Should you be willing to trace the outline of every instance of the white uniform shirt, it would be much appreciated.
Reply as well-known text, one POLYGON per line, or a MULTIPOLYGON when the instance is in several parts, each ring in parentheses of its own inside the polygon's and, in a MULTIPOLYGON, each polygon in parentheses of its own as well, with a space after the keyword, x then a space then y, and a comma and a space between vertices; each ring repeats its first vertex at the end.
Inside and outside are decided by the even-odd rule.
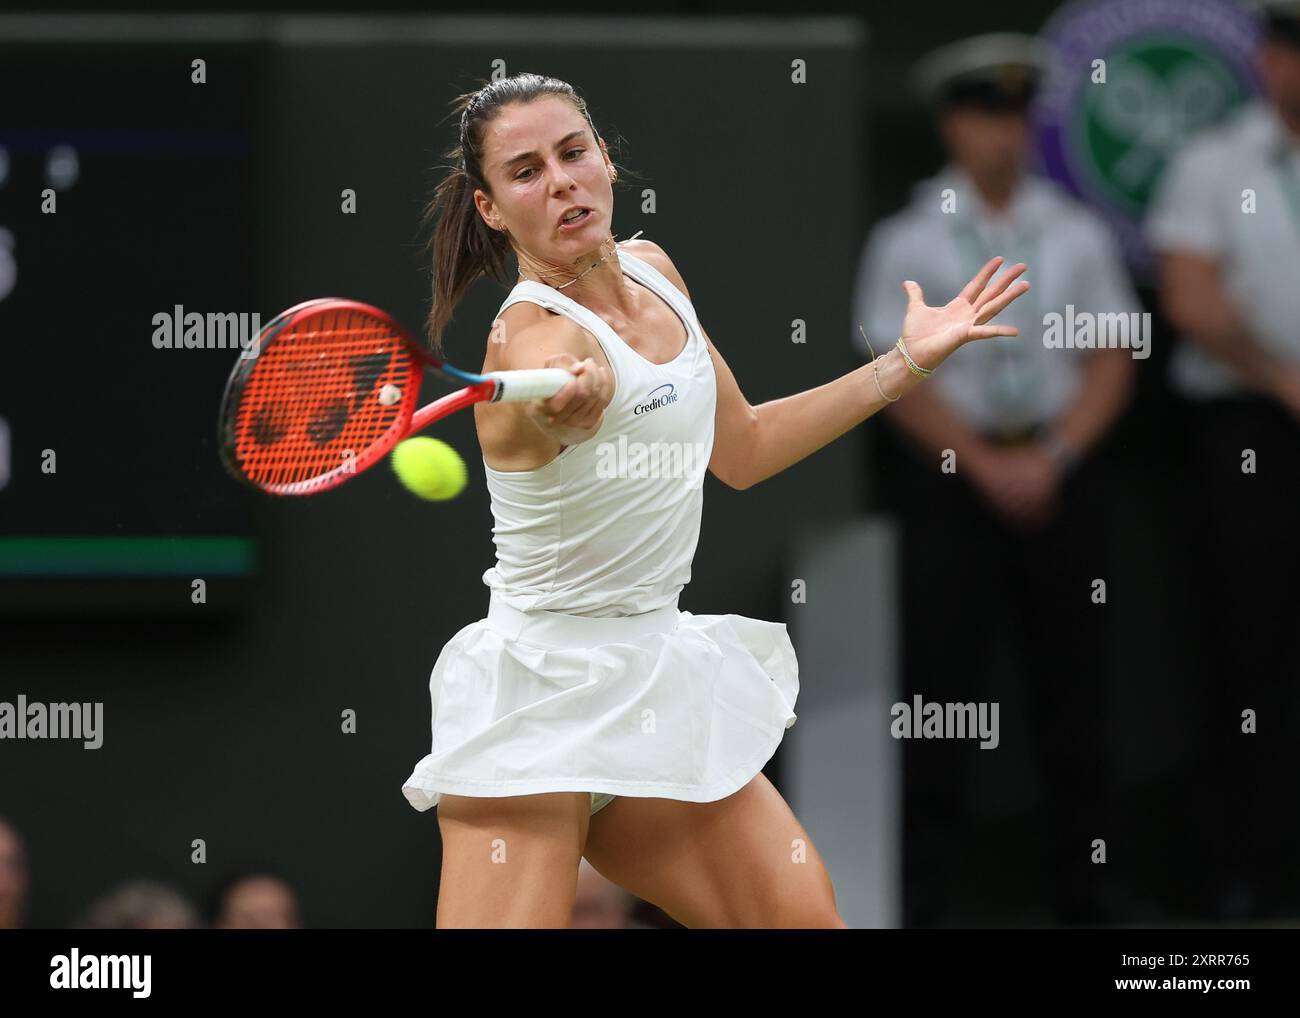
POLYGON ((599 341, 613 370, 615 390, 594 437, 566 448, 544 466, 528 471, 498 471, 484 464, 494 521, 495 565, 484 572, 483 580, 497 598, 520 610, 544 610, 599 617, 639 614, 674 604, 689 579, 702 519, 703 480, 712 454, 717 389, 713 363, 691 301, 652 265, 619 249, 622 271, 666 301, 679 317, 686 344, 671 362, 656 365, 629 347, 602 318, 557 289, 535 281, 519 281, 500 307, 527 300, 573 319, 599 341))
MULTIPOLYGON (((1194 137, 1176 156, 1160 182, 1146 221, 1151 246, 1159 252, 1180 251, 1213 259, 1221 265, 1224 285, 1254 339, 1267 351, 1300 365, 1300 140, 1287 131, 1270 106, 1258 100, 1244 104, 1229 120, 1194 137), (1247 188, 1254 192, 1255 213, 1244 212, 1247 188)), ((1191 399, 1235 395, 1243 390, 1236 370, 1205 353, 1192 341, 1185 338, 1171 359, 1172 384, 1191 399)))
POLYGON ((1025 261, 1031 289, 998 317, 998 321, 1018 327, 1020 335, 968 343, 949 357, 926 384, 966 425, 985 433, 1018 430, 1054 420, 1070 406, 1081 389, 1083 360, 1090 350, 1048 347, 1044 341, 1046 314, 1068 315, 1067 304, 1077 312, 1131 314, 1142 309, 1129 280, 1118 246, 1101 219, 1048 180, 1031 175, 1023 181, 1004 214, 994 214, 982 201, 973 183, 956 166, 951 166, 915 187, 912 203, 871 230, 860 261, 854 303, 853 343, 864 357, 869 355, 857 326, 862 325, 878 357, 888 351, 898 339, 907 305, 902 282, 910 278, 921 284, 927 305, 942 306, 954 298, 990 256, 1003 255, 1007 265, 1025 261), (954 211, 945 211, 945 196, 956 203, 954 211))

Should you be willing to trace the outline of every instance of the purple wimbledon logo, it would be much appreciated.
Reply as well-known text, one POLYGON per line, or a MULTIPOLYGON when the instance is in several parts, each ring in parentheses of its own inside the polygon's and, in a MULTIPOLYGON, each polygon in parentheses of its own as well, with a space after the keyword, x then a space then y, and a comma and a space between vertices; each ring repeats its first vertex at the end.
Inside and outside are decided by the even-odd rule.
POLYGON ((1084 0, 1064 6, 1043 28, 1042 38, 1056 49, 1056 59, 1035 104, 1034 117, 1039 155, 1046 173, 1106 217, 1119 237, 1132 268, 1141 277, 1149 278, 1153 264, 1139 225, 1158 178, 1177 147, 1199 129, 1214 124, 1258 89, 1252 67, 1258 30, 1251 16, 1227 0, 1084 0))

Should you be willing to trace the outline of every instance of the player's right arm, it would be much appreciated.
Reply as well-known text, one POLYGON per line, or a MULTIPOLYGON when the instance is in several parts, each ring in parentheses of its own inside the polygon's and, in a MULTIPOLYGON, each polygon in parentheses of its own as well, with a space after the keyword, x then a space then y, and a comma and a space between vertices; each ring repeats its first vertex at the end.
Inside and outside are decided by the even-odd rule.
POLYGON ((576 378, 549 399, 517 403, 475 404, 476 421, 485 458, 494 469, 529 470, 553 460, 565 447, 585 441, 597 433, 613 391, 613 377, 591 335, 564 315, 552 315, 539 308, 533 313, 511 316, 509 323, 499 318, 490 336, 483 371, 562 367, 576 378))

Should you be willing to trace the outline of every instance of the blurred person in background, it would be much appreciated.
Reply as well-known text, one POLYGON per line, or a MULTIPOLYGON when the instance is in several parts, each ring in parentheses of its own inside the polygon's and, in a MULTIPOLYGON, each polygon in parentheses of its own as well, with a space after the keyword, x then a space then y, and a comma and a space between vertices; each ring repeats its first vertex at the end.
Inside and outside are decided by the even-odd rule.
POLYGON ((651 929, 649 925, 636 920, 633 915, 637 899, 599 873, 587 860, 583 859, 579 865, 576 897, 572 915, 571 928, 580 929, 651 929))
MULTIPOLYGON (((1094 579, 1107 577, 1102 529, 1105 469, 1097 450, 1129 402, 1134 380, 1133 350, 1048 347, 1045 316, 1074 309, 1095 314, 1140 312, 1141 306, 1126 273, 1118 246, 1099 217, 1027 168, 1032 138, 1029 109, 1050 54, 1032 37, 998 33, 964 40, 933 52, 918 65, 918 84, 937 109, 937 128, 950 160, 935 177, 917 184, 910 205, 873 228, 861 258, 854 308, 854 344, 865 358, 891 349, 906 300, 897 280, 916 279, 926 292, 948 293, 995 251, 1032 267, 1034 288, 1005 315, 1020 335, 957 351, 929 385, 886 411, 878 440, 878 479, 884 505, 901 523, 903 701, 997 702, 1023 688, 1030 732, 1003 738, 1031 744, 1046 788, 1052 888, 1048 907, 1059 922, 1097 922, 1115 917, 1090 858, 1093 838, 1107 837, 1106 672, 1105 609, 1092 602, 1094 579), (1019 673, 1009 675, 995 656, 1004 621, 1018 628, 1024 652, 1019 673)), ((908 926, 947 922, 957 889, 977 886, 958 871, 974 840, 961 785, 979 748, 966 742, 918 740, 904 742, 904 921, 908 926)))
POLYGON ((1220 918, 1296 914, 1300 906, 1296 877, 1300 856, 1296 804, 1300 771, 1299 656, 1293 627, 1300 604, 1294 587, 1300 563, 1300 307, 1300 0, 1263 4, 1263 28, 1257 64, 1264 95, 1241 106, 1228 120, 1193 137, 1169 165, 1157 189, 1146 223, 1150 243, 1160 256, 1160 299, 1181 341, 1170 361, 1171 382, 1184 401, 1197 484, 1188 501, 1197 537, 1192 560, 1204 564, 1205 654, 1212 676, 1201 788, 1220 821, 1188 835, 1217 839, 1207 848, 1217 868, 1208 905, 1220 918), (1245 711, 1252 711, 1257 732, 1247 733, 1245 711))
POLYGON ((4 820, 0 818, 0 929, 16 929, 21 928, 24 915, 28 885, 28 877, 24 844, 16 830, 4 820))
POLYGON ((79 929, 194 929, 200 927, 199 915, 195 907, 183 896, 171 888, 152 881, 141 880, 127 883, 98 900, 74 926, 79 929))
POLYGON ((302 927, 297 899, 292 889, 284 879, 263 872, 239 875, 224 882, 218 890, 216 897, 217 908, 212 927, 222 929, 298 929, 302 927))

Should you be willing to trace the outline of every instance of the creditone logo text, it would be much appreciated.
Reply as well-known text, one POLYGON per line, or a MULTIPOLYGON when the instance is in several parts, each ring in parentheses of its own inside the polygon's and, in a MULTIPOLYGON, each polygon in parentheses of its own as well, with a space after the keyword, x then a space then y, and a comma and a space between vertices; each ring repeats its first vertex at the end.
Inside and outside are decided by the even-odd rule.
POLYGON ((675 390, 675 386, 671 383, 666 383, 651 390, 644 401, 634 406, 634 415, 639 415, 650 412, 663 406, 676 402, 679 397, 675 390))

